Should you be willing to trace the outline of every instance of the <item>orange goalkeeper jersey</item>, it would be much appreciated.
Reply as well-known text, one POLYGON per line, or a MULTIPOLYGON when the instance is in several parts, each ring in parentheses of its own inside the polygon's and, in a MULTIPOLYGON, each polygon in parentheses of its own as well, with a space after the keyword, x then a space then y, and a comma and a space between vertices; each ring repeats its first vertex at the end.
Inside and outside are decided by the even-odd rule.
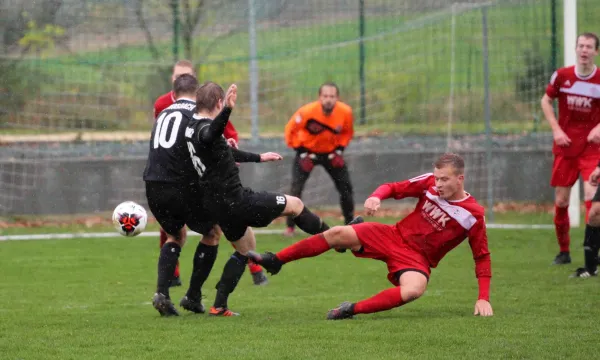
POLYGON ((285 140, 289 147, 294 148, 304 147, 310 152, 318 154, 324 154, 333 152, 337 147, 346 147, 352 138, 354 133, 353 126, 353 116, 351 107, 344 103, 337 101, 335 106, 331 114, 327 115, 323 113, 322 107, 319 101, 315 101, 301 107, 291 118, 285 128, 285 140))

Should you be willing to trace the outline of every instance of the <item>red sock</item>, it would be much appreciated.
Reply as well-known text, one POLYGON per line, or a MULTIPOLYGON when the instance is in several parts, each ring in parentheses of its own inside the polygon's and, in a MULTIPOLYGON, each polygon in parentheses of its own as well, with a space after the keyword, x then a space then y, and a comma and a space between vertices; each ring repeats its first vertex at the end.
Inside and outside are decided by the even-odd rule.
POLYGON ((322 234, 317 234, 296 243, 282 250, 276 254, 277 258, 284 263, 308 257, 313 257, 322 254, 330 249, 329 245, 322 234))
POLYGON ((555 206, 555 214, 554 219, 556 235, 561 252, 569 252, 570 240, 569 232, 570 226, 568 211, 568 207, 561 207, 555 206))
POLYGON ((262 271, 262 267, 259 265, 251 261, 248 262, 248 267, 250 271, 252 274, 257 273, 262 271))
POLYGON ((585 213, 585 221, 586 225, 588 223, 589 213, 592 205, 592 201, 590 200, 586 200, 585 202, 584 200, 586 212, 585 213))
POLYGON ((357 302, 354 307, 354 314, 364 314, 378 312, 388 310, 403 305, 404 303, 401 296, 401 287, 393 287, 385 290, 368 299, 357 302))
POLYGON ((160 232, 160 241, 159 239, 160 249, 166 243, 167 239, 167 234, 161 227, 160 232))
POLYGON ((178 262, 175 269, 174 274, 175 277, 179 277, 180 275, 179 262, 178 262))

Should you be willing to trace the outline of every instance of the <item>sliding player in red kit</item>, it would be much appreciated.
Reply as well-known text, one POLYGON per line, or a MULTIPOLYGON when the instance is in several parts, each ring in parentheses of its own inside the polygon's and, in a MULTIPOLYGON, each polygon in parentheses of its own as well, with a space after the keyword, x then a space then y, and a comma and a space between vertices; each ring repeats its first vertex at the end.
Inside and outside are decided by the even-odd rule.
POLYGON ((469 194, 464 189, 464 160, 456 154, 444 154, 434 164, 434 172, 408 180, 380 185, 365 202, 366 215, 372 215, 379 209, 381 201, 389 198, 400 199, 413 196, 419 200, 414 211, 394 225, 371 223, 334 227, 321 234, 312 236, 288 247, 277 253, 251 253, 250 257, 272 274, 278 273, 284 264, 300 259, 319 255, 331 249, 351 249, 355 256, 383 261, 388 267, 388 280, 395 286, 357 303, 344 302, 338 307, 328 312, 327 318, 331 320, 350 318, 354 315, 378 312, 401 306, 422 296, 427 286, 431 268, 435 268, 446 254, 468 237, 475 262, 475 271, 479 285, 479 295, 475 304, 474 315, 493 316, 493 311, 489 299, 491 272, 491 263, 484 219, 484 208, 469 194))
MULTIPOLYGON (((175 98, 172 90, 157 98, 154 104, 154 119, 156 119, 161 112, 175 102, 175 98)), ((172 82, 174 82, 176 78, 183 74, 190 74, 195 76, 193 65, 189 60, 180 60, 174 65, 172 75, 172 82)), ((254 284, 259 285, 265 285, 268 281, 260 266, 253 263, 249 263, 248 266, 252 275, 254 284)), ((225 128, 223 135, 230 141, 230 145, 237 147, 237 143, 239 140, 237 131, 230 121, 228 122, 225 128)), ((181 286, 179 264, 177 264, 173 278, 171 281, 171 286, 181 286)), ((160 232, 160 249, 164 245, 167 240, 167 234, 161 227, 160 232)), ((183 229, 183 236, 187 235, 185 228, 183 229)), ((217 237, 221 237, 218 233, 217 237)))

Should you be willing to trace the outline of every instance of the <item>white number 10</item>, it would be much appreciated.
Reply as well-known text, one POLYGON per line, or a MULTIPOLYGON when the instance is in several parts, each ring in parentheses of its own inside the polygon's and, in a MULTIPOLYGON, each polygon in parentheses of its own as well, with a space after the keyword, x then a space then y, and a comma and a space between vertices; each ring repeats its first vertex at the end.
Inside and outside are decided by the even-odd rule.
POLYGON ((164 113, 160 116, 157 122, 156 130, 154 135, 153 144, 154 149, 157 149, 159 146, 166 149, 171 148, 175 144, 177 137, 178 130, 182 120, 182 116, 181 112, 174 112, 168 114, 164 113), (170 135, 169 139, 167 140, 168 129, 172 119, 174 119, 174 121, 170 135))

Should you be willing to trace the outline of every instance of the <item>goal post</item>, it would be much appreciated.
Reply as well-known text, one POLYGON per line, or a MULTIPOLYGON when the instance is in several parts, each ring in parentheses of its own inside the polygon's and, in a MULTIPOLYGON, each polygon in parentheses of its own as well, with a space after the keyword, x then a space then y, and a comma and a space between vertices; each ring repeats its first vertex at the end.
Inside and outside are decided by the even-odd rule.
MULTIPOLYGON (((576 56, 575 51, 577 36, 577 0, 564 0, 563 5, 564 27, 563 31, 564 37, 564 66, 568 66, 575 65, 576 61, 576 56)), ((581 182, 578 180, 571 189, 569 206, 568 211, 571 227, 580 227, 580 200, 581 182)))

